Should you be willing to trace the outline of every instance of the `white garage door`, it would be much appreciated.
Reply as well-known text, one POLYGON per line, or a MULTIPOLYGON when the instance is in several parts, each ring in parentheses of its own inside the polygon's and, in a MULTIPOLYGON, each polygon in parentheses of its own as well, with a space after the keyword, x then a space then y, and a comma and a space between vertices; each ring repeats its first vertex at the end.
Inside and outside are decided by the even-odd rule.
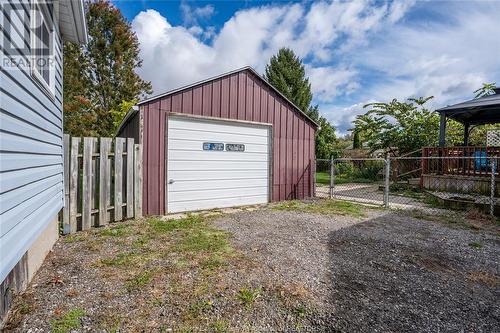
POLYGON ((264 203, 268 203, 269 195, 269 126, 174 116, 170 116, 168 121, 167 196, 168 205, 167 209, 168 213, 237 206, 264 203))

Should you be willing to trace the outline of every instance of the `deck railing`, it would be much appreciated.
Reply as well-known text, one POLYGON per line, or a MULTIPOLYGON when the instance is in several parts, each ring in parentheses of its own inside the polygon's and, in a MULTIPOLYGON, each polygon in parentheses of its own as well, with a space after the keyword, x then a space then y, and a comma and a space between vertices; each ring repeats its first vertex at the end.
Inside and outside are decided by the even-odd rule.
POLYGON ((422 174, 429 174, 457 175, 486 177, 491 174, 491 164, 492 158, 500 157, 500 147, 482 146, 458 146, 456 147, 424 147, 422 150, 422 174))

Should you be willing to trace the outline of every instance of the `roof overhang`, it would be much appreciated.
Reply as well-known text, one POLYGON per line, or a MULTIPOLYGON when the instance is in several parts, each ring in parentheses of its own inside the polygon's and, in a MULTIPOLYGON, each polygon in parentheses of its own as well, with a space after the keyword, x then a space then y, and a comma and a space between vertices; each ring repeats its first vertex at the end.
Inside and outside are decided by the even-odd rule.
POLYGON ((448 118, 453 119, 463 124, 476 125, 491 124, 500 123, 500 93, 495 94, 445 107, 437 110, 440 114, 444 114, 448 118))
POLYGON ((59 0, 57 1, 59 8, 59 27, 63 40, 73 42, 79 44, 83 44, 87 43, 88 39, 84 4, 83 0, 59 0))

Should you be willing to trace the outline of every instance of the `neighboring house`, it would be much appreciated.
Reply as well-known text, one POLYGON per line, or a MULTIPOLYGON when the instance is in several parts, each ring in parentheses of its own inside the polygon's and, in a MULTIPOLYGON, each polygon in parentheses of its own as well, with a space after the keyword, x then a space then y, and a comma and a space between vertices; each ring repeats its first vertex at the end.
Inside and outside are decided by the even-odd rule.
POLYGON ((0 322, 6 313, 13 294, 23 290, 43 261, 58 236, 57 214, 64 205, 63 187, 63 95, 63 71, 62 44, 65 40, 85 44, 87 37, 83 0, 46 1, 28 0, 2 0, 0 20, 1 33, 0 40, 1 53, 0 104, 0 322))
POLYGON ((143 144, 143 214, 148 215, 160 215, 166 213, 264 203, 290 199, 298 199, 312 196, 314 190, 315 132, 318 125, 250 67, 246 67, 159 95, 139 103, 139 109, 128 113, 118 131, 118 136, 131 137, 143 144))

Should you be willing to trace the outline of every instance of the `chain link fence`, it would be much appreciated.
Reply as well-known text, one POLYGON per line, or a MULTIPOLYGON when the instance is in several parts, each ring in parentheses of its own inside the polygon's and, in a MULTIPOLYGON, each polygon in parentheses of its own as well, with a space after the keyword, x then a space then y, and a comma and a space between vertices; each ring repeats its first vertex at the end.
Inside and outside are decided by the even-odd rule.
POLYGON ((500 192, 498 184, 500 177, 498 170, 499 161, 497 157, 487 157, 482 153, 475 156, 467 156, 441 157, 437 156, 415 157, 361 158, 346 158, 316 161, 316 176, 315 197, 329 198, 400 209, 422 209, 426 210, 443 209, 471 211, 500 216, 500 192))

